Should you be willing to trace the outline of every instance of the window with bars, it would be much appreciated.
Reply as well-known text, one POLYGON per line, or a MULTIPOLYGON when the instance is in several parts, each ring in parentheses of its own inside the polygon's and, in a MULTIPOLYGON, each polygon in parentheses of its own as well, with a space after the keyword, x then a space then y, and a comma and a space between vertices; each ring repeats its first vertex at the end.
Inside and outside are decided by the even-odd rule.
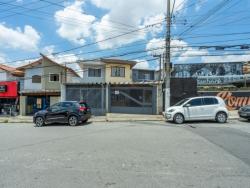
POLYGON ((32 78, 32 83, 41 83, 41 76, 39 75, 33 75, 32 78))
POLYGON ((101 69, 99 69, 89 68, 88 71, 88 77, 101 77, 101 69))
POLYGON ((111 67, 111 76, 114 77, 125 77, 125 67, 111 67))
POLYGON ((59 82, 60 78, 59 79, 59 74, 50 74, 50 82, 59 82))

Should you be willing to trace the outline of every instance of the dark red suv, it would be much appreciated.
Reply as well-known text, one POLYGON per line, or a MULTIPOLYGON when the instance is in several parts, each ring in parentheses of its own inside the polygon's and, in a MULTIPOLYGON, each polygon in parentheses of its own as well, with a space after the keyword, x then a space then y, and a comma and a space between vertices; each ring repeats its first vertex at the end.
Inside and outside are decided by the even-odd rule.
POLYGON ((60 102, 55 104, 51 106, 45 110, 42 110, 34 114, 33 119, 34 124, 39 127, 46 124, 57 123, 67 123, 71 126, 75 126, 80 123, 84 123, 88 121, 88 120, 91 116, 91 110, 89 106, 88 106, 86 102, 67 101, 63 102, 60 102))

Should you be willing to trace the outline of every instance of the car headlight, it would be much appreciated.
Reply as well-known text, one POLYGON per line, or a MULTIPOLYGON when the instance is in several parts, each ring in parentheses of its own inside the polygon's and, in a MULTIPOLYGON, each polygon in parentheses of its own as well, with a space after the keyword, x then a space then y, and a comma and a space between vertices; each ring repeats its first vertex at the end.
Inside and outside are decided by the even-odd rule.
POLYGON ((171 113, 175 111, 175 110, 176 109, 172 109, 167 112, 171 113))

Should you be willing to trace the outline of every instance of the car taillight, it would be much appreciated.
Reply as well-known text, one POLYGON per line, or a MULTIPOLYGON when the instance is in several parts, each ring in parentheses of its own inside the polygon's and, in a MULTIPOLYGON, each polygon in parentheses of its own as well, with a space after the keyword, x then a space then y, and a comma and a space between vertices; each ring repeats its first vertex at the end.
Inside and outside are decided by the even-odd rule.
POLYGON ((88 108, 86 107, 80 107, 79 110, 82 111, 87 111, 88 108))

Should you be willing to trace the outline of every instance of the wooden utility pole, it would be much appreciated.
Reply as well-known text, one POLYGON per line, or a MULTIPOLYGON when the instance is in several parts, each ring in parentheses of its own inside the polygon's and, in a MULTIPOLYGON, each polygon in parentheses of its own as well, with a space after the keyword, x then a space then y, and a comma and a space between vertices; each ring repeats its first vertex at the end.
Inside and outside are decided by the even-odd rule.
POLYGON ((166 35, 165 44, 166 48, 165 59, 165 111, 170 105, 170 60, 171 62, 170 55, 170 51, 171 33, 171 21, 170 4, 170 0, 167 0, 167 5, 166 26, 166 35))

